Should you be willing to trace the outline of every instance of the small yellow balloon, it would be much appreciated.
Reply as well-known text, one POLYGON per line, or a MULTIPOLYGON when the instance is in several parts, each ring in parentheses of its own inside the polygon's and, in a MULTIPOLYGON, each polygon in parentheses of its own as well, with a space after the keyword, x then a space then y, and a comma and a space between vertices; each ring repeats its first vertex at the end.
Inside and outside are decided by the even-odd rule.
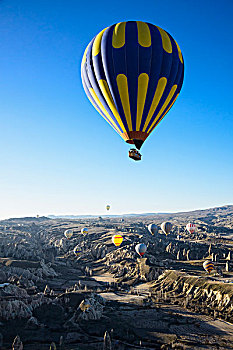
POLYGON ((120 235, 115 235, 112 237, 112 241, 115 246, 120 246, 123 241, 123 237, 120 235))

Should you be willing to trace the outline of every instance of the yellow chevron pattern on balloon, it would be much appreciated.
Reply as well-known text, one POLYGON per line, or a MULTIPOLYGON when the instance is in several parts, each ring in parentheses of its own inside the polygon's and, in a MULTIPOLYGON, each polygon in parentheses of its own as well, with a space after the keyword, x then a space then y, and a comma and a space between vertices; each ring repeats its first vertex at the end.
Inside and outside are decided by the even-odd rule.
POLYGON ((155 119, 151 125, 148 131, 148 133, 150 133, 153 127, 160 117, 166 108, 173 97, 174 94, 177 88, 177 85, 174 85, 171 89, 169 94, 160 110, 155 119))
POLYGON ((138 43, 143 47, 150 47, 151 45, 151 36, 149 28, 147 24, 143 22, 139 21, 137 21, 138 35, 138 43))
POLYGON ((84 52, 81 64, 81 69, 82 69, 86 61, 86 57, 87 51, 90 45, 90 42, 89 44, 86 48, 84 52))
POLYGON ((93 43, 92 50, 92 55, 95 56, 99 54, 100 52, 101 42, 103 34, 107 28, 106 28, 102 30, 96 37, 93 43))
POLYGON ((124 46, 125 44, 125 32, 126 22, 121 22, 117 24, 116 24, 113 32, 112 41, 112 46, 115 48, 120 48, 124 46))
POLYGON ((164 92, 167 83, 167 79, 164 77, 163 77, 159 79, 158 83, 151 106, 143 129, 144 133, 145 132, 149 123, 151 120, 158 105, 164 92))
POLYGON ((168 112, 172 107, 176 100, 179 94, 177 94, 173 101, 167 110, 167 111, 164 112, 160 118, 155 124, 153 128, 152 127, 151 132, 153 131, 155 127, 159 124, 168 112))
MULTIPOLYGON (((107 122, 109 123, 111 122, 114 126, 116 130, 120 135, 121 133, 121 132, 113 120, 104 107, 101 103, 96 94, 93 88, 89 88, 90 93, 96 103, 102 112, 102 115, 107 122)), ((96 106, 92 103, 94 106, 94 107, 96 106)), ((91 99, 90 101, 92 102, 91 99)))
POLYGON ((179 58, 182 64, 183 64, 183 59, 182 55, 181 50, 177 42, 174 40, 176 44, 178 52, 179 58))
POLYGON ((169 37, 167 33, 161 28, 157 26, 157 28, 159 31, 161 36, 163 48, 167 53, 172 53, 172 45, 169 37))
POLYGON ((115 104, 112 98, 112 96, 107 83, 106 80, 102 79, 98 81, 101 91, 102 92, 105 99, 113 114, 117 120, 119 124, 123 131, 124 132, 126 132, 126 130, 122 121, 119 114, 115 104))
POLYGON ((127 77, 123 74, 119 74, 117 77, 117 84, 120 96, 120 97, 124 112, 127 122, 129 130, 130 131, 132 131, 132 124, 131 115, 130 104, 128 88, 128 84, 127 77))
POLYGON ((139 131, 140 129, 141 122, 146 98, 148 86, 149 78, 148 74, 144 73, 143 73, 138 76, 138 88, 137 103, 137 107, 136 126, 136 131, 139 131))

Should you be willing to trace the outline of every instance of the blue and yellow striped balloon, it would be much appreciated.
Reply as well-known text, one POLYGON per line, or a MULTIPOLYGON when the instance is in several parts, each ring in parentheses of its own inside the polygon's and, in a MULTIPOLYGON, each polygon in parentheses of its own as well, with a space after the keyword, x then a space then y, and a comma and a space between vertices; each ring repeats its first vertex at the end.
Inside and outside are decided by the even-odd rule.
POLYGON ((83 87, 90 101, 102 116, 127 143, 134 144, 139 149, 148 136, 160 122, 175 102, 182 87, 184 72, 184 65, 181 51, 177 43, 170 34, 155 25, 139 21, 130 21, 117 23, 103 30, 90 42, 85 51, 82 61, 81 72, 83 87))
POLYGON ((208 272, 209 275, 210 273, 214 268, 214 265, 212 261, 208 260, 206 260, 203 264, 203 268, 204 268, 206 272, 208 272))
POLYGON ((88 232, 88 228, 85 227, 81 229, 81 233, 84 235, 86 235, 88 232))
POLYGON ((73 251, 76 256, 79 256, 80 255, 82 251, 80 247, 78 246, 76 246, 73 251))

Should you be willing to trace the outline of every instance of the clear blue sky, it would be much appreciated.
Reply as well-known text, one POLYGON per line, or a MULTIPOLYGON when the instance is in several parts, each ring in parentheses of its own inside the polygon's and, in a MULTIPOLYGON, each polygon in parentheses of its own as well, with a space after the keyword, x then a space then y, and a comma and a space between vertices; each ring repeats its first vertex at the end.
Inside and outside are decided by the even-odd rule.
POLYGON ((0 218, 18 216, 56 214, 103 214, 107 203, 112 204, 112 213, 166 212, 204 208, 232 203, 233 193, 233 138, 232 91, 233 71, 232 67, 233 47, 232 43, 233 29, 233 2, 229 0, 180 0, 146 1, 120 0, 116 2, 109 1, 49 0, 1 0, 0 5, 0 117, 1 121, 0 148, 0 218), (131 161, 127 156, 128 146, 95 110, 86 97, 81 84, 80 73, 81 58, 85 47, 98 32, 107 26, 124 20, 139 20, 151 22, 168 31, 178 42, 184 55, 185 67, 184 85, 176 104, 147 140, 142 148, 143 160, 139 163, 131 161))

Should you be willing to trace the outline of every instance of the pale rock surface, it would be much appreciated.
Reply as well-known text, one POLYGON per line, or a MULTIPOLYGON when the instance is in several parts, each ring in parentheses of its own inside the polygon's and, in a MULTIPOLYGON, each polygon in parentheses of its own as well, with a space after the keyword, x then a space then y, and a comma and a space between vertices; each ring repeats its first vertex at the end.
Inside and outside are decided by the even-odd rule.
POLYGON ((105 302, 106 302, 104 298, 97 294, 92 294, 90 297, 84 300, 80 303, 79 308, 82 312, 79 314, 79 318, 81 319, 88 320, 97 320, 101 318, 103 313, 104 307, 105 302))

